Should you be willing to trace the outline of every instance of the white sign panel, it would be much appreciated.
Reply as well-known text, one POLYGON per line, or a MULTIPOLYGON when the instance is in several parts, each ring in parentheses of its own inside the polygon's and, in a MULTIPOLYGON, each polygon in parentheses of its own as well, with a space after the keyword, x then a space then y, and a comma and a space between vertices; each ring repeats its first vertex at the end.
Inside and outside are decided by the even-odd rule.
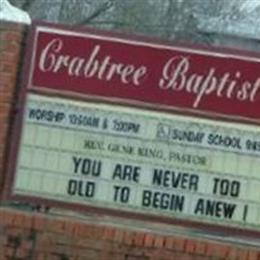
POLYGON ((260 226, 260 131, 253 126, 180 116, 112 105, 97 104, 28 94, 23 129, 13 191, 17 195, 35 196, 39 198, 110 209, 118 209, 126 211, 166 217, 253 228, 260 226))

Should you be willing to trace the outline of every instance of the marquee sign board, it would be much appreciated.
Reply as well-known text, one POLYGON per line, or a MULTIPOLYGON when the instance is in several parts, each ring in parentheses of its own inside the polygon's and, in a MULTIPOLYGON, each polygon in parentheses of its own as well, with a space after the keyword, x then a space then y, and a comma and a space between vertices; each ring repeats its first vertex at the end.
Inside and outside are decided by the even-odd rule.
POLYGON ((206 227, 230 227, 251 232, 260 230, 260 116, 259 111, 260 59, 246 54, 177 46, 97 32, 91 30, 81 31, 38 23, 33 28, 30 38, 32 48, 28 51, 26 77, 22 98, 23 109, 19 110, 17 124, 17 140, 13 145, 12 157, 16 162, 11 169, 11 182, 10 198, 29 201, 34 200, 50 205, 70 207, 131 217, 153 219, 190 225, 201 223, 206 227))

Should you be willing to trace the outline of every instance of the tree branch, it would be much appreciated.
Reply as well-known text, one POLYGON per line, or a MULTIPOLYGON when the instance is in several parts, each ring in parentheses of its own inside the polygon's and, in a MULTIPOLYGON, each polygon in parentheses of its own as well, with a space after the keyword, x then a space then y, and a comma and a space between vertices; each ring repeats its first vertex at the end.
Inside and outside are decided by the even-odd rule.
POLYGON ((102 4, 91 14, 89 16, 78 23, 79 25, 83 25, 88 23, 93 20, 101 14, 105 12, 111 8, 114 4, 114 1, 112 0, 108 0, 108 1, 102 4))
MULTIPOLYGON (((112 25, 125 26, 132 26, 132 24, 130 23, 118 21, 90 21, 89 24, 108 24, 112 25)), ((146 28, 158 28, 158 29, 162 28, 166 28, 166 25, 165 24, 151 25, 145 25, 144 23, 143 27, 146 28)))
POLYGON ((28 11, 32 5, 35 1, 36 0, 26 0, 23 4, 21 8, 25 11, 28 11))

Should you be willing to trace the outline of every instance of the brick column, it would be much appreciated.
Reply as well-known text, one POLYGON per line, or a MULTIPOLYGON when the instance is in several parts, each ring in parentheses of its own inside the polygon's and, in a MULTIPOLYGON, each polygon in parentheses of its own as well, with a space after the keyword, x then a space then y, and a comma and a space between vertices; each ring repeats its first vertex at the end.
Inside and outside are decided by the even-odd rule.
POLYGON ((26 31, 26 25, 22 24, 0 21, 0 192, 2 192, 3 184, 5 176, 5 171, 6 167, 8 146, 10 142, 9 138, 11 129, 10 125, 12 121, 12 113, 15 102, 15 97, 16 91, 19 87, 18 78, 20 74, 21 66, 21 55, 25 29, 26 31))

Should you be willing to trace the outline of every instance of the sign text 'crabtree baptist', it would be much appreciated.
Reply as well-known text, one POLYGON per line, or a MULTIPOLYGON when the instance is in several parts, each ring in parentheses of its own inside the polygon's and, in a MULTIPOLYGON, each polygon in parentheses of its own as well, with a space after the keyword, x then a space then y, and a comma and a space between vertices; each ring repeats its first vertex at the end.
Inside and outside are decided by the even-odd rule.
POLYGON ((260 113, 256 107, 259 103, 260 86, 259 59, 200 50, 161 45, 103 36, 94 35, 90 33, 86 34, 64 34, 58 31, 47 32, 39 29, 37 35, 37 44, 35 51, 34 67, 31 79, 31 85, 37 87, 52 88, 82 93, 122 99, 130 99, 147 103, 158 103, 162 105, 180 108, 189 108, 207 112, 222 113, 232 116, 248 117, 254 119, 259 119, 260 113))
POLYGON ((249 230, 260 230, 260 128, 256 125, 260 118, 259 100, 260 76, 260 59, 239 54, 229 54, 153 43, 96 33, 90 31, 80 32, 43 25, 37 25, 33 32, 33 46, 32 53, 29 57, 29 71, 24 110, 19 112, 22 119, 20 141, 15 143, 14 150, 18 151, 15 169, 12 193, 15 198, 36 198, 47 203, 51 201, 56 205, 100 209, 111 214, 117 212, 128 216, 163 217, 168 220, 179 219, 228 227, 241 228, 249 230), (195 113, 207 114, 207 118, 194 117, 180 112, 188 110, 195 113), (174 108, 170 114, 158 109, 158 105, 163 108, 174 108), (236 123, 232 121, 228 122, 226 118, 236 118, 236 123), (221 122, 221 116, 227 117, 221 122), (147 110, 147 105, 154 109, 147 110), (178 109, 178 114, 173 113, 178 109), (254 122, 249 124, 247 120, 254 122))

